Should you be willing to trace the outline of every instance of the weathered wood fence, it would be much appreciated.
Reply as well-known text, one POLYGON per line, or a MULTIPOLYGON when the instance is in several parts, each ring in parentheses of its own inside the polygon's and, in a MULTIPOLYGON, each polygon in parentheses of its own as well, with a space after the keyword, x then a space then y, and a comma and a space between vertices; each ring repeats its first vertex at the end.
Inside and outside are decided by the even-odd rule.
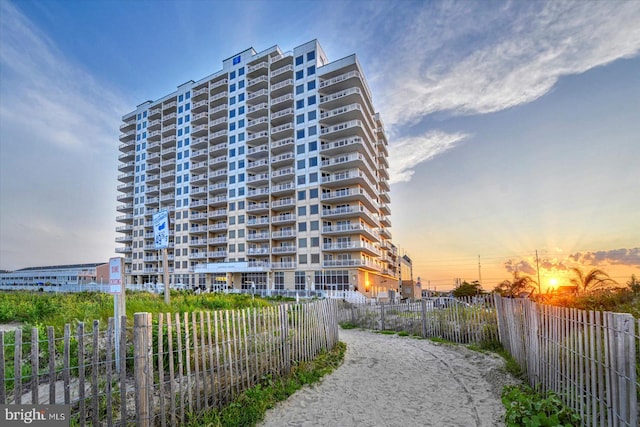
POLYGON ((557 393, 565 403, 580 415, 584 426, 619 426, 638 427, 638 406, 640 387, 637 375, 640 368, 640 350, 637 346, 639 341, 640 323, 630 315, 607 312, 588 311, 536 304, 530 300, 502 298, 495 295, 500 337, 503 345, 517 361, 527 376, 530 384, 544 390, 551 390, 557 393))
POLYGON ((492 341, 499 341, 494 301, 491 296, 480 296, 471 298, 424 300, 412 303, 371 305, 367 304, 354 304, 343 302, 339 305, 338 316, 338 321, 349 323, 364 329, 402 331, 426 338, 442 338, 453 342, 465 344, 492 341))
POLYGON ((309 360, 324 350, 332 349, 338 341, 337 306, 335 300, 323 300, 304 304, 286 304, 265 308, 228 311, 152 315, 148 313, 136 313, 133 324, 124 317, 121 322, 119 372, 115 363, 115 341, 114 321, 110 318, 106 330, 101 330, 98 322, 94 321, 92 331, 86 331, 84 323, 78 324, 76 333, 71 333, 70 325, 65 326, 63 337, 55 337, 53 327, 46 328, 46 337, 34 327, 25 343, 20 329, 11 334, 0 332, 0 404, 16 404, 36 402, 42 404, 71 404, 72 419, 80 426, 177 425, 184 423, 188 414, 223 406, 244 390, 255 385, 262 379, 281 376, 289 372, 292 363, 309 360))

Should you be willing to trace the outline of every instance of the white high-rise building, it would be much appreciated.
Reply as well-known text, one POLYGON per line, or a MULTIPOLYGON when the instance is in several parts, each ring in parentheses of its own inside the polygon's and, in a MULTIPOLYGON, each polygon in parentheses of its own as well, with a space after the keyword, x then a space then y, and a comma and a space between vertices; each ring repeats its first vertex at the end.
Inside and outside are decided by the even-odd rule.
POLYGON ((228 287, 266 289, 355 289, 368 294, 398 287, 399 273, 397 248, 391 244, 387 142, 382 121, 373 108, 372 96, 355 54, 330 63, 318 42, 314 40, 283 53, 277 45, 258 53, 252 48, 224 60, 221 70, 196 82, 188 81, 163 98, 141 104, 122 119, 120 142, 119 189, 118 243, 125 244, 115 250, 125 256, 126 283, 162 282, 163 254, 154 248, 153 213, 166 208, 170 217, 170 245, 168 249, 168 268, 171 283, 218 289, 228 287))

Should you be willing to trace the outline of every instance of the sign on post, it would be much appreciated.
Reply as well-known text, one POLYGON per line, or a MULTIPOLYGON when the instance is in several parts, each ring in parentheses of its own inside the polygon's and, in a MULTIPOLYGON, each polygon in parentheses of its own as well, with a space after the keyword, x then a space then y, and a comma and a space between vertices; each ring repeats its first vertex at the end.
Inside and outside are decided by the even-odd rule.
POLYGON ((161 210, 153 215, 154 241, 155 249, 166 249, 169 245, 169 223, 168 210, 161 210))
POLYGON ((114 295, 122 293, 122 257, 117 257, 115 258, 110 258, 109 263, 109 293, 114 295))

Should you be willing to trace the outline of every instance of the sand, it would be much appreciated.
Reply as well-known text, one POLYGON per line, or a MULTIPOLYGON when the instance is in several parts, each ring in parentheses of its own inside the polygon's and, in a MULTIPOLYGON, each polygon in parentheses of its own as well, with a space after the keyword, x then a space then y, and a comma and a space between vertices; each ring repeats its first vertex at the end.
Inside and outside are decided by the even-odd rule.
POLYGON ((262 427, 301 426, 358 426, 404 426, 484 426, 488 427, 504 425, 503 419, 505 410, 500 400, 503 385, 518 383, 504 371, 504 360, 495 354, 475 352, 464 347, 365 331, 340 329, 340 340, 348 344, 344 364, 313 387, 306 387, 267 412, 262 427))

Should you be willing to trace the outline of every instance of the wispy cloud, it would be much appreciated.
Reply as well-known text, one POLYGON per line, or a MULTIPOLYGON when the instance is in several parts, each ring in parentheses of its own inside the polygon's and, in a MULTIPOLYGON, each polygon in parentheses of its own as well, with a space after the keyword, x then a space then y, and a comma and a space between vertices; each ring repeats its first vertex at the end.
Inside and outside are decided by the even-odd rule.
POLYGON ((469 135, 462 133, 451 134, 437 131, 432 131, 421 136, 396 139, 390 146, 390 183, 409 182, 414 172, 414 168, 419 164, 432 159, 442 153, 451 149, 469 137, 469 135))
MULTIPOLYGON (((594 2, 576 1, 496 2, 410 2, 370 2, 361 14, 343 13, 349 20, 348 28, 358 28, 367 39, 340 42, 359 46, 347 46, 373 59, 368 66, 368 72, 380 110, 392 136, 390 144, 424 141, 428 136, 414 137, 427 116, 443 117, 492 113, 531 102, 547 94, 562 76, 578 74, 616 60, 637 55, 640 49, 640 1, 594 2)), ((412 150, 395 150, 400 171, 395 182, 409 181, 415 167, 432 157, 417 162, 412 150)), ((361 1, 344 7, 361 7, 361 1)), ((347 23, 339 21, 336 27, 347 23)), ((443 151, 434 145, 434 150, 443 151)))
POLYGON ((624 265, 640 267, 640 248, 624 249, 619 249, 604 251, 600 251, 590 252, 592 251, 577 252, 569 256, 569 258, 576 262, 584 264, 596 266, 609 264, 624 265))
POLYGON ((398 78, 383 88, 382 100, 385 110, 385 119, 393 125, 414 122, 432 113, 445 111, 455 114, 478 114, 494 112, 533 101, 549 92, 561 76, 578 74, 621 58, 635 56, 640 50, 640 3, 632 1, 608 2, 548 2, 474 3, 470 2, 444 3, 422 8, 419 13, 408 15, 404 25, 412 31, 411 43, 405 42, 393 47, 392 58, 385 57, 380 73, 385 73, 394 67, 398 78), (403 69, 401 73, 397 72, 398 65, 403 69))
POLYGON ((73 260, 79 262, 105 261, 115 246, 115 192, 119 117, 125 110, 126 103, 118 92, 103 82, 98 81, 78 64, 65 57, 52 40, 27 18, 10 1, 1 1, 0 6, 0 81, 0 135, 1 143, 0 192, 3 201, 0 207, 1 268, 19 268, 27 257, 36 264, 45 259, 68 263, 68 253, 79 252, 89 258, 73 260))

